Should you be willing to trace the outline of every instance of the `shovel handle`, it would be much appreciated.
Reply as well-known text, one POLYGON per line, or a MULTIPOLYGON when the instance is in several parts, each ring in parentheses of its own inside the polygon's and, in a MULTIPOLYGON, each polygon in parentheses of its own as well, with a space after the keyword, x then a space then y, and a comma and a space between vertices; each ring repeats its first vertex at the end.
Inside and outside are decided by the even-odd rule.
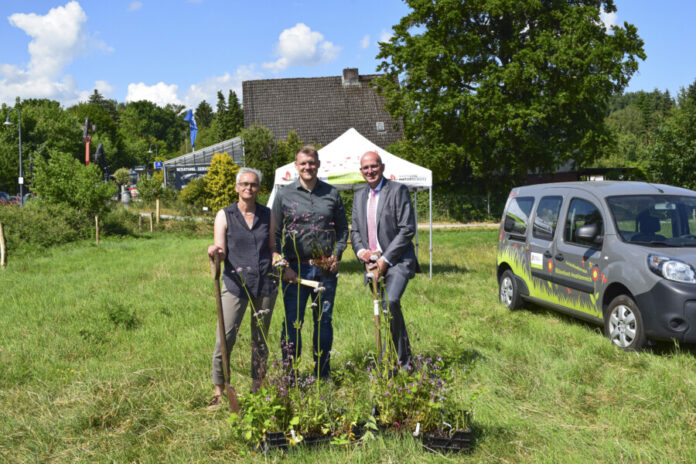
POLYGON ((214 280, 219 280, 220 276, 220 257, 219 253, 215 252, 213 256, 210 259, 211 273, 214 280))
POLYGON ((216 301, 218 320, 219 337, 223 366, 223 372, 224 386, 226 390, 229 405, 231 412, 239 412, 239 406, 236 393, 230 383, 230 368, 227 350, 226 337, 226 333, 221 296, 220 281, 220 257, 219 253, 215 253, 210 259, 211 271, 213 277, 215 290, 216 301))

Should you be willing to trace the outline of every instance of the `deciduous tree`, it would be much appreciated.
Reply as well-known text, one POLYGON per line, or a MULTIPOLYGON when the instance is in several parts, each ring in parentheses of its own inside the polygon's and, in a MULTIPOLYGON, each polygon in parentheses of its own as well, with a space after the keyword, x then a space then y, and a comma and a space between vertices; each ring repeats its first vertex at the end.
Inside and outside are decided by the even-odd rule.
POLYGON ((682 89, 678 97, 678 105, 656 130, 654 136, 654 141, 649 147, 649 174, 654 181, 683 187, 696 190, 696 177, 694 173, 696 169, 696 134, 693 129, 696 125, 696 81, 686 89, 682 89))
POLYGON ((393 28, 394 35, 380 46, 378 69, 386 74, 375 82, 387 99, 387 109, 394 117, 403 119, 408 146, 416 161, 432 168, 436 182, 455 184, 470 173, 478 177, 490 177, 491 172, 503 173, 508 177, 522 177, 531 170, 551 171, 571 158, 580 164, 595 157, 609 137, 604 122, 609 96, 623 89, 637 68, 639 58, 645 58, 642 41, 633 25, 605 27, 600 20, 601 9, 613 13, 616 9, 612 0, 406 0, 412 11, 393 28))

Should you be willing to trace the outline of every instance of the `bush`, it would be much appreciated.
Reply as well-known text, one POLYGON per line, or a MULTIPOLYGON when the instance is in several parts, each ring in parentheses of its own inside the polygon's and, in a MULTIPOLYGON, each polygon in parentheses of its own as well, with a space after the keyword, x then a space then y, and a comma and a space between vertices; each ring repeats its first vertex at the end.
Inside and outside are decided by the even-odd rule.
POLYGON ((236 176, 240 168, 229 155, 225 154, 216 153, 212 159, 210 167, 205 177, 206 181, 205 187, 207 192, 208 199, 207 204, 212 211, 217 211, 231 204, 236 199, 237 195, 235 188, 236 176))
POLYGON ((94 233, 93 218, 89 219, 82 213, 76 209, 64 204, 53 204, 40 199, 34 199, 22 207, 16 206, 5 206, 0 208, 0 221, 4 223, 8 250, 25 250, 49 247, 55 245, 88 238, 94 233))
POLYGON ((130 172, 128 169, 124 168, 119 168, 114 172, 113 176, 115 180, 118 184, 123 185, 128 183, 130 179, 130 172))
POLYGON ((156 172, 153 176, 149 177, 144 176, 138 179, 137 184, 137 188, 139 196, 144 202, 152 202, 159 198, 165 189, 163 185, 163 176, 161 172, 156 172))
POLYGON ((99 168, 95 165, 84 166, 70 154, 52 151, 49 160, 40 155, 36 160, 36 166, 32 188, 44 202, 55 204, 62 204, 79 211, 89 218, 107 210, 109 200, 116 192, 116 185, 102 182, 102 174, 99 168))
POLYGON ((191 180, 179 193, 179 200, 184 204, 192 206, 200 209, 207 204, 208 196, 206 186, 207 181, 205 177, 191 180))
POLYGON ((139 214, 137 212, 133 212, 119 205, 107 214, 101 220, 101 228, 103 236, 136 236, 136 233, 138 225, 138 218, 139 214))

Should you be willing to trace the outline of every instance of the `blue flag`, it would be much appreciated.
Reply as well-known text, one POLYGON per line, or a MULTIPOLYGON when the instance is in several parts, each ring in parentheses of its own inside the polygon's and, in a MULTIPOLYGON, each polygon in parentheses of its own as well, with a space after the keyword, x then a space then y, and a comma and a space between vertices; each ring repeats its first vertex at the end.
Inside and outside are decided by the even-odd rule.
POLYGON ((191 109, 189 109, 184 119, 185 121, 189 122, 190 130, 191 148, 193 152, 193 150, 195 145, 195 141, 197 133, 197 128, 195 120, 193 113, 191 109))

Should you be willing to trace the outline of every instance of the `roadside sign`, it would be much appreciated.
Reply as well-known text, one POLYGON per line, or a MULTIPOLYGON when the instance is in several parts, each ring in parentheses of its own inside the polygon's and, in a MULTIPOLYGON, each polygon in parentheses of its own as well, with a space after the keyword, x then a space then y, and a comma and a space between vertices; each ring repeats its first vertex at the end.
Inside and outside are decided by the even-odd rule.
POLYGON ((155 161, 154 164, 154 169, 162 169, 162 161, 155 161))

